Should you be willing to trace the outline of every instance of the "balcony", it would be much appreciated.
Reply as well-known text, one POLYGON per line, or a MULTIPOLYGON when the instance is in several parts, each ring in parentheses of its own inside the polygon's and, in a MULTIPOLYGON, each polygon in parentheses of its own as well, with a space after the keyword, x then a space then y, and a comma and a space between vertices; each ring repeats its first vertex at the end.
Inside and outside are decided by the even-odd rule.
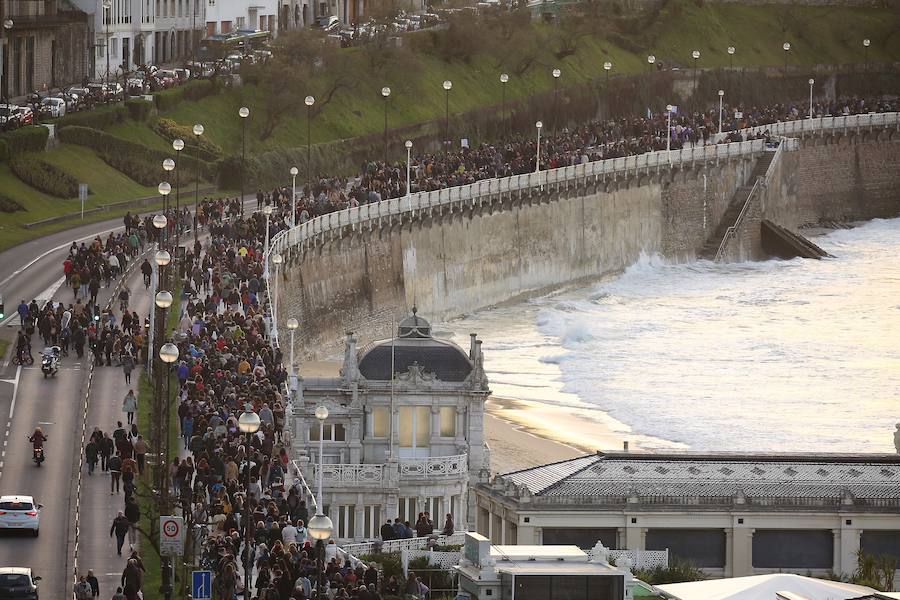
MULTIPOLYGON (((328 488, 343 487, 363 487, 386 488, 397 487, 401 481, 438 481, 465 477, 468 472, 468 454, 457 455, 421 458, 401 459, 397 464, 399 469, 390 463, 384 464, 324 464, 322 472, 323 486, 328 488)), ((311 471, 310 481, 317 481, 319 465, 314 465, 311 471)))

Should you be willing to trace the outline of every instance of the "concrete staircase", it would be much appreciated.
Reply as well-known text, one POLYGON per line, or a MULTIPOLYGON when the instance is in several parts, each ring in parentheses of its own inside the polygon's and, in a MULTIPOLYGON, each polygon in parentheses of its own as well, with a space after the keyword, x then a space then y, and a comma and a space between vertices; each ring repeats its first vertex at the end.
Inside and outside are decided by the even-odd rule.
POLYGON ((699 259, 714 260, 728 229, 735 224, 749 196, 758 177, 764 177, 774 157, 775 152, 765 152, 758 160, 748 181, 748 185, 738 187, 732 197, 729 205, 721 219, 717 228, 708 239, 698 254, 699 259))

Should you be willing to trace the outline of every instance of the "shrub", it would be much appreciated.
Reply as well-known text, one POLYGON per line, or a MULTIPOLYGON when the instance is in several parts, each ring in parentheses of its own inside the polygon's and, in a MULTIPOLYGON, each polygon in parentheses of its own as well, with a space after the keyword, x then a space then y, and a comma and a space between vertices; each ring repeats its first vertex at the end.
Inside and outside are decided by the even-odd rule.
MULTIPOLYGON (((192 127, 179 125, 175 122, 169 119, 163 118, 158 118, 152 128, 162 136, 171 141, 177 138, 181 139, 185 142, 185 146, 193 155, 197 142, 198 137, 193 134, 192 127)), ((200 136, 200 159, 211 162, 216 160, 222 156, 222 150, 214 143, 204 136, 200 136)))
POLYGON ((131 99, 126 102, 126 107, 132 120, 140 122, 146 122, 149 118, 154 104, 144 99, 131 99))
MULTIPOLYGON (((82 127, 69 127, 59 132, 61 142, 85 146, 95 150, 102 160, 142 185, 156 186, 163 178, 162 161, 168 158, 174 158, 171 153, 150 148, 138 143, 123 139, 104 132, 82 127)), ((195 158, 185 152, 178 157, 179 175, 179 184, 185 185, 194 181, 198 166, 195 158)), ((200 177, 212 181, 216 180, 218 165, 200 161, 200 177)))
POLYGON ((58 120, 58 126, 60 130, 69 126, 76 126, 89 127, 95 129, 104 129, 110 126, 123 121, 128 117, 128 109, 121 103, 117 103, 106 106, 101 106, 92 110, 88 110, 79 112, 68 113, 58 120))
POLYGON ((12 171, 19 179, 33 187, 48 194, 62 198, 72 198, 78 196, 78 187, 79 183, 75 178, 58 167, 44 160, 33 154, 24 154, 26 155, 13 156, 10 165, 12 171))
POLYGON ((11 131, 4 134, 0 138, 0 160, 7 160, 10 155, 15 155, 26 152, 39 152, 45 149, 47 140, 49 135, 49 129, 41 126, 30 126, 11 131))
POLYGON ((10 213, 25 210, 23 206, 16 201, 4 195, 0 195, 0 212, 6 213, 10 213))
POLYGON ((403 574, 402 570, 401 557, 400 553, 373 553, 360 556, 359 559, 367 563, 375 563, 381 567, 385 581, 392 576, 396 576, 399 581, 403 581, 403 574))
POLYGON ((159 111, 163 111, 170 110, 176 107, 183 101, 196 101, 212 94, 215 90, 213 82, 209 80, 193 80, 174 88, 158 92, 154 96, 154 102, 159 111))

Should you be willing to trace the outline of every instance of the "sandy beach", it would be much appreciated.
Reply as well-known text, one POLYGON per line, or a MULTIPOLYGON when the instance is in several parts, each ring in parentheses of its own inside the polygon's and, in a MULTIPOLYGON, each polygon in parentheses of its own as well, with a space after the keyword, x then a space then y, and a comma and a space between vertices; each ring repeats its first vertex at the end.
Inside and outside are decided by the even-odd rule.
MULTIPOLYGON (((492 396, 486 403, 485 438, 491 450, 491 470, 496 473, 503 473, 571 458, 600 450, 621 450, 628 436, 615 431, 592 419, 579 418, 572 410, 558 408, 533 402, 492 396)), ((303 363, 300 368, 302 377, 336 377, 341 364, 336 361, 315 361, 303 363)), ((634 443, 630 441, 630 450, 636 450, 634 443)))

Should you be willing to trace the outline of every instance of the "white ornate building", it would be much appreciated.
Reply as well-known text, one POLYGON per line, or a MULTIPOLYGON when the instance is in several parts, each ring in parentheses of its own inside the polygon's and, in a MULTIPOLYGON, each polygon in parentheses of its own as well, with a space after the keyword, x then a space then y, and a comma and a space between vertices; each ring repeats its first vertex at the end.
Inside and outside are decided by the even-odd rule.
POLYGON ((313 413, 320 404, 329 409, 324 431, 323 507, 334 523, 336 540, 345 541, 378 538, 381 524, 398 516, 414 525, 418 512, 429 511, 438 532, 442 528, 445 515, 450 512, 458 529, 474 523, 473 498, 468 495, 468 487, 489 474, 489 456, 483 440, 484 403, 490 392, 483 368, 481 343, 473 333, 468 354, 453 343, 432 338, 430 324, 416 314, 400 322, 396 338, 371 344, 357 351, 354 335, 347 334, 344 359, 339 378, 304 379, 294 414, 294 450, 306 478, 314 488, 317 477, 319 424, 313 413))

